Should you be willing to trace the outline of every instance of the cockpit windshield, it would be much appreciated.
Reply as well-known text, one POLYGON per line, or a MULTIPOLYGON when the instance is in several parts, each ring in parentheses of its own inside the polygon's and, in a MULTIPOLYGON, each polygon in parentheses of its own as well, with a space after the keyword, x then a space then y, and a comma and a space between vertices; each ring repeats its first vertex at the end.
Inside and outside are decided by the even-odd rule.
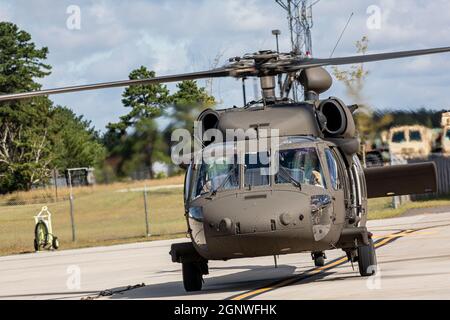
POLYGON ((266 186, 270 184, 270 165, 269 161, 270 157, 268 152, 260 152, 258 153, 251 153, 245 155, 245 187, 255 187, 266 186))
POLYGON ((239 188, 239 166, 237 162, 237 155, 231 155, 229 156, 221 156, 205 161, 201 164, 194 167, 194 173, 192 176, 192 199, 206 194, 211 194, 219 191, 236 189, 239 188))
POLYGON ((238 153, 235 144, 225 144, 205 149, 209 156, 203 156, 203 161, 198 164, 192 165, 192 170, 188 177, 189 183, 188 194, 192 200, 202 196, 213 196, 220 192, 240 189, 241 185, 246 188, 262 187, 271 186, 272 182, 278 185, 285 184, 291 184, 301 189, 302 185, 306 185, 327 188, 318 152, 315 147, 300 147, 276 151, 272 160, 270 152, 238 153), (278 162, 278 167, 271 166, 274 160, 278 162), (221 148, 227 150, 220 153, 221 148), (242 160, 238 154, 243 156, 242 160))
POLYGON ((286 172, 296 181, 301 184, 321 187, 325 188, 323 172, 317 152, 315 148, 312 147, 308 148, 303 148, 284 150, 279 151, 279 157, 280 173, 276 174, 275 181, 278 184, 286 184, 292 182, 281 172, 286 172))

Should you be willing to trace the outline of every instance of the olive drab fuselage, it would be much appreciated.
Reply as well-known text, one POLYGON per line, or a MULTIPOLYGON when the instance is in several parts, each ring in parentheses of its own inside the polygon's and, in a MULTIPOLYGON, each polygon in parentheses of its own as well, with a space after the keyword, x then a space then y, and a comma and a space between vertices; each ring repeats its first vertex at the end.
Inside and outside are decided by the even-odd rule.
MULTIPOLYGON (((187 172, 185 186, 185 196, 186 214, 190 237, 197 252, 206 260, 225 260, 238 258, 288 254, 307 251, 318 252, 342 247, 340 241, 343 230, 351 228, 365 228, 367 209, 367 196, 363 170, 356 153, 350 154, 342 150, 336 141, 348 143, 356 138, 337 135, 329 142, 323 134, 324 129, 318 119, 318 106, 314 103, 303 103, 299 104, 285 104, 219 111, 208 110, 199 117, 199 122, 207 118, 205 131, 210 126, 221 130, 258 128, 277 129, 279 133, 279 153, 288 155, 298 153, 297 158, 314 156, 316 170, 312 170, 307 179, 307 163, 300 163, 301 168, 292 167, 292 171, 302 175, 304 181, 299 186, 281 178, 281 173, 264 176, 264 182, 253 185, 248 181, 255 178, 246 172, 246 163, 238 164, 232 187, 219 189, 213 196, 210 192, 196 191, 202 163, 192 163, 187 172), (206 116, 212 114, 216 116, 216 123, 206 116)), ((203 152, 221 145, 214 143, 206 147, 203 152)), ((228 145, 237 143, 228 141, 228 145)), ((247 139, 246 144, 253 142, 247 139)))

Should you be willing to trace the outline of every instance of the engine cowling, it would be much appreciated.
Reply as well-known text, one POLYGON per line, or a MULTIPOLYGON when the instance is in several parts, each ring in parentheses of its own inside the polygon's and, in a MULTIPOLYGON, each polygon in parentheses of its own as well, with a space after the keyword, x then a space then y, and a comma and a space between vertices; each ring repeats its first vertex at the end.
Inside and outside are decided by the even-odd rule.
MULTIPOLYGON (((212 109, 205 109, 199 116, 197 120, 197 121, 201 123, 201 128, 194 133, 197 137, 198 138, 202 141, 204 140, 204 133, 211 129, 218 129, 220 118, 220 114, 216 111, 212 109)), ((210 144, 206 141, 204 141, 205 145, 206 145, 210 144)))
POLYGON ((325 137, 332 138, 354 138, 356 134, 356 129, 354 119, 351 110, 340 100, 333 97, 326 100, 321 101, 319 105, 319 110, 323 116, 323 118, 327 121, 323 121, 320 125, 325 137))

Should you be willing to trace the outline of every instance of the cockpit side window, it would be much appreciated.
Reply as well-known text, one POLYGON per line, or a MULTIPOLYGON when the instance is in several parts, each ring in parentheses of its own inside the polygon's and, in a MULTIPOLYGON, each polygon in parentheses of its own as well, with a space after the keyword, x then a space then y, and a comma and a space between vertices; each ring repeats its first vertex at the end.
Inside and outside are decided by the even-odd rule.
POLYGON ((326 149, 325 151, 326 159, 330 175, 331 184, 332 188, 336 191, 341 189, 340 181, 339 177, 338 166, 337 161, 334 154, 333 153, 330 149, 326 149))
POLYGON ((316 148, 310 147, 306 148, 303 148, 284 150, 279 151, 279 172, 275 177, 276 184, 286 184, 290 183, 289 178, 290 177, 301 184, 309 185, 326 188, 323 172, 316 148))

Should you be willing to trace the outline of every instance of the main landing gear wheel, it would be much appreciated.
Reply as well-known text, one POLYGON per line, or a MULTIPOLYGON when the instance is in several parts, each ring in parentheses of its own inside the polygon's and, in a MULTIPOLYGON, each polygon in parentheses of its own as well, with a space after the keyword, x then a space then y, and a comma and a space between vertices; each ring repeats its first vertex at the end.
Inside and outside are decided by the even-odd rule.
POLYGON ((360 275, 364 277, 372 276, 376 274, 377 270, 377 261, 375 248, 374 243, 372 239, 369 240, 369 245, 365 245, 358 248, 358 263, 360 275))
POLYGON ((192 292, 199 291, 202 289, 203 281, 203 276, 201 268, 199 264, 200 263, 190 262, 184 262, 186 263, 182 263, 182 267, 183 279, 184 287, 187 292, 192 292))
POLYGON ((318 267, 322 267, 326 264, 325 263, 326 256, 324 252, 314 252, 316 253, 312 253, 312 257, 314 261, 315 266, 318 267))

